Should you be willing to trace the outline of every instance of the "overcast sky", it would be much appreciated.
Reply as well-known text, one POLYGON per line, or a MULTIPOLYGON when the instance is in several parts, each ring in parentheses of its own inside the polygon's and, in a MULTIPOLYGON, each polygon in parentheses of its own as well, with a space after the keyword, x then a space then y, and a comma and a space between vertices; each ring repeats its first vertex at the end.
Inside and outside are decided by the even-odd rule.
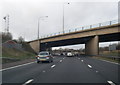
POLYGON ((5 22, 2 18, 8 14, 9 14, 10 18, 10 23, 9 29, 12 34, 13 34, 13 38, 16 39, 20 36, 24 37, 27 41, 33 40, 37 38, 37 26, 38 18, 42 16, 48 16, 48 18, 44 18, 44 20, 40 20, 40 36, 47 35, 49 34, 58 32, 63 31, 62 26, 63 21, 62 23, 63 9, 63 3, 64 5, 64 24, 65 30, 77 28, 84 26, 98 23, 103 22, 109 21, 113 20, 118 19, 118 1, 120 0, 0 0, 0 31, 4 31, 5 27, 5 22), (69 2, 71 4, 66 4, 69 2))

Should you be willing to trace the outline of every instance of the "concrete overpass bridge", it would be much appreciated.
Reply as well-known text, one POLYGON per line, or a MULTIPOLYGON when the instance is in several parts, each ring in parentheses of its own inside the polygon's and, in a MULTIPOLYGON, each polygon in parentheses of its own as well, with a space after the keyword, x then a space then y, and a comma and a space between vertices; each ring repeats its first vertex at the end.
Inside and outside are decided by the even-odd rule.
POLYGON ((36 52, 43 51, 52 47, 64 46, 69 45, 81 44, 85 44, 85 53, 88 55, 98 55, 99 53, 99 42, 105 42, 114 41, 118 41, 120 40, 119 36, 120 30, 119 32, 120 28, 120 24, 116 23, 115 24, 111 24, 111 21, 110 24, 106 26, 100 26, 88 29, 86 29, 78 31, 72 32, 61 34, 56 35, 47 37, 46 38, 42 38, 38 40, 29 41, 28 43, 30 44, 30 45, 36 52))

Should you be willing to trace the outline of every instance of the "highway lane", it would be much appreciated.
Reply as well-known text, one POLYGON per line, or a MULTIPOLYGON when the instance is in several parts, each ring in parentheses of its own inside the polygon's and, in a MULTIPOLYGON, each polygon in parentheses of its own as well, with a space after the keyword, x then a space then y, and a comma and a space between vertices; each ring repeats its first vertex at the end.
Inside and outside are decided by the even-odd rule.
POLYGON ((62 57, 58 57, 56 58, 55 56, 54 61, 53 63, 43 63, 37 64, 36 62, 32 64, 27 65, 15 68, 2 71, 2 82, 5 83, 23 83, 27 80, 37 76, 38 75, 44 70, 47 69, 53 64, 60 63, 58 62, 61 58, 62 60, 62 57))
POLYGON ((55 57, 54 62, 52 63, 41 63, 39 64, 35 63, 28 65, 16 68, 3 71, 3 82, 6 83, 21 83, 27 85, 24 83, 102 83, 102 84, 104 83, 109 85, 113 85, 111 84, 107 84, 113 82, 113 83, 117 83, 118 81, 117 74, 118 76, 118 71, 117 66, 119 65, 109 63, 107 62, 101 61, 97 59, 93 59, 89 57, 80 57, 82 56, 76 57, 66 57, 60 56, 62 57, 55 57))
POLYGON ((119 70, 120 66, 120 65, 115 64, 107 62, 93 58, 89 57, 86 58, 86 57, 79 56, 80 59, 84 61, 85 64, 89 64, 89 65, 93 66, 93 70, 96 71, 98 71, 100 75, 107 79, 108 80, 110 80, 116 83, 120 83, 118 76, 119 78, 118 74, 119 75, 120 68, 119 70))
POLYGON ((85 64, 78 59, 74 57, 66 57, 61 64, 56 65, 55 67, 48 70, 44 73, 43 72, 40 76, 39 74, 36 78, 35 77, 33 83, 106 83, 107 85, 107 80, 102 76, 95 72, 85 64))

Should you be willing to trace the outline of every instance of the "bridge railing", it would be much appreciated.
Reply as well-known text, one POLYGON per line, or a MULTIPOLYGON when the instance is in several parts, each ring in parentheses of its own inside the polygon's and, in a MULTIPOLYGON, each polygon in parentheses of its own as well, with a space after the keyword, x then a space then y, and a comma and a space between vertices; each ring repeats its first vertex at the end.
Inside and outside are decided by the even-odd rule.
POLYGON ((45 38, 53 36, 62 34, 67 33, 74 32, 82 30, 94 28, 99 27, 111 25, 116 24, 118 24, 118 20, 111 20, 113 21, 102 22, 104 23, 99 23, 91 25, 81 27, 72 29, 66 30, 63 32, 64 31, 59 32, 46 35, 42 36, 41 37, 41 38, 45 38))

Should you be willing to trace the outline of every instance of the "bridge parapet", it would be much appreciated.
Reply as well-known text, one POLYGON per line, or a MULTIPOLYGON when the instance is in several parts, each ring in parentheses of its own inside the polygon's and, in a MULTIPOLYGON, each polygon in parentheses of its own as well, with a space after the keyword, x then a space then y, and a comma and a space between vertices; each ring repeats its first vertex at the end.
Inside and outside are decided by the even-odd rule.
POLYGON ((109 21, 95 24, 91 25, 84 26, 72 29, 66 30, 64 32, 62 31, 63 32, 52 33, 47 35, 41 36, 41 39, 51 37, 53 36, 67 34, 73 32, 82 31, 88 29, 97 28, 101 27, 108 26, 116 24, 118 24, 118 20, 111 20, 113 21, 109 21))

